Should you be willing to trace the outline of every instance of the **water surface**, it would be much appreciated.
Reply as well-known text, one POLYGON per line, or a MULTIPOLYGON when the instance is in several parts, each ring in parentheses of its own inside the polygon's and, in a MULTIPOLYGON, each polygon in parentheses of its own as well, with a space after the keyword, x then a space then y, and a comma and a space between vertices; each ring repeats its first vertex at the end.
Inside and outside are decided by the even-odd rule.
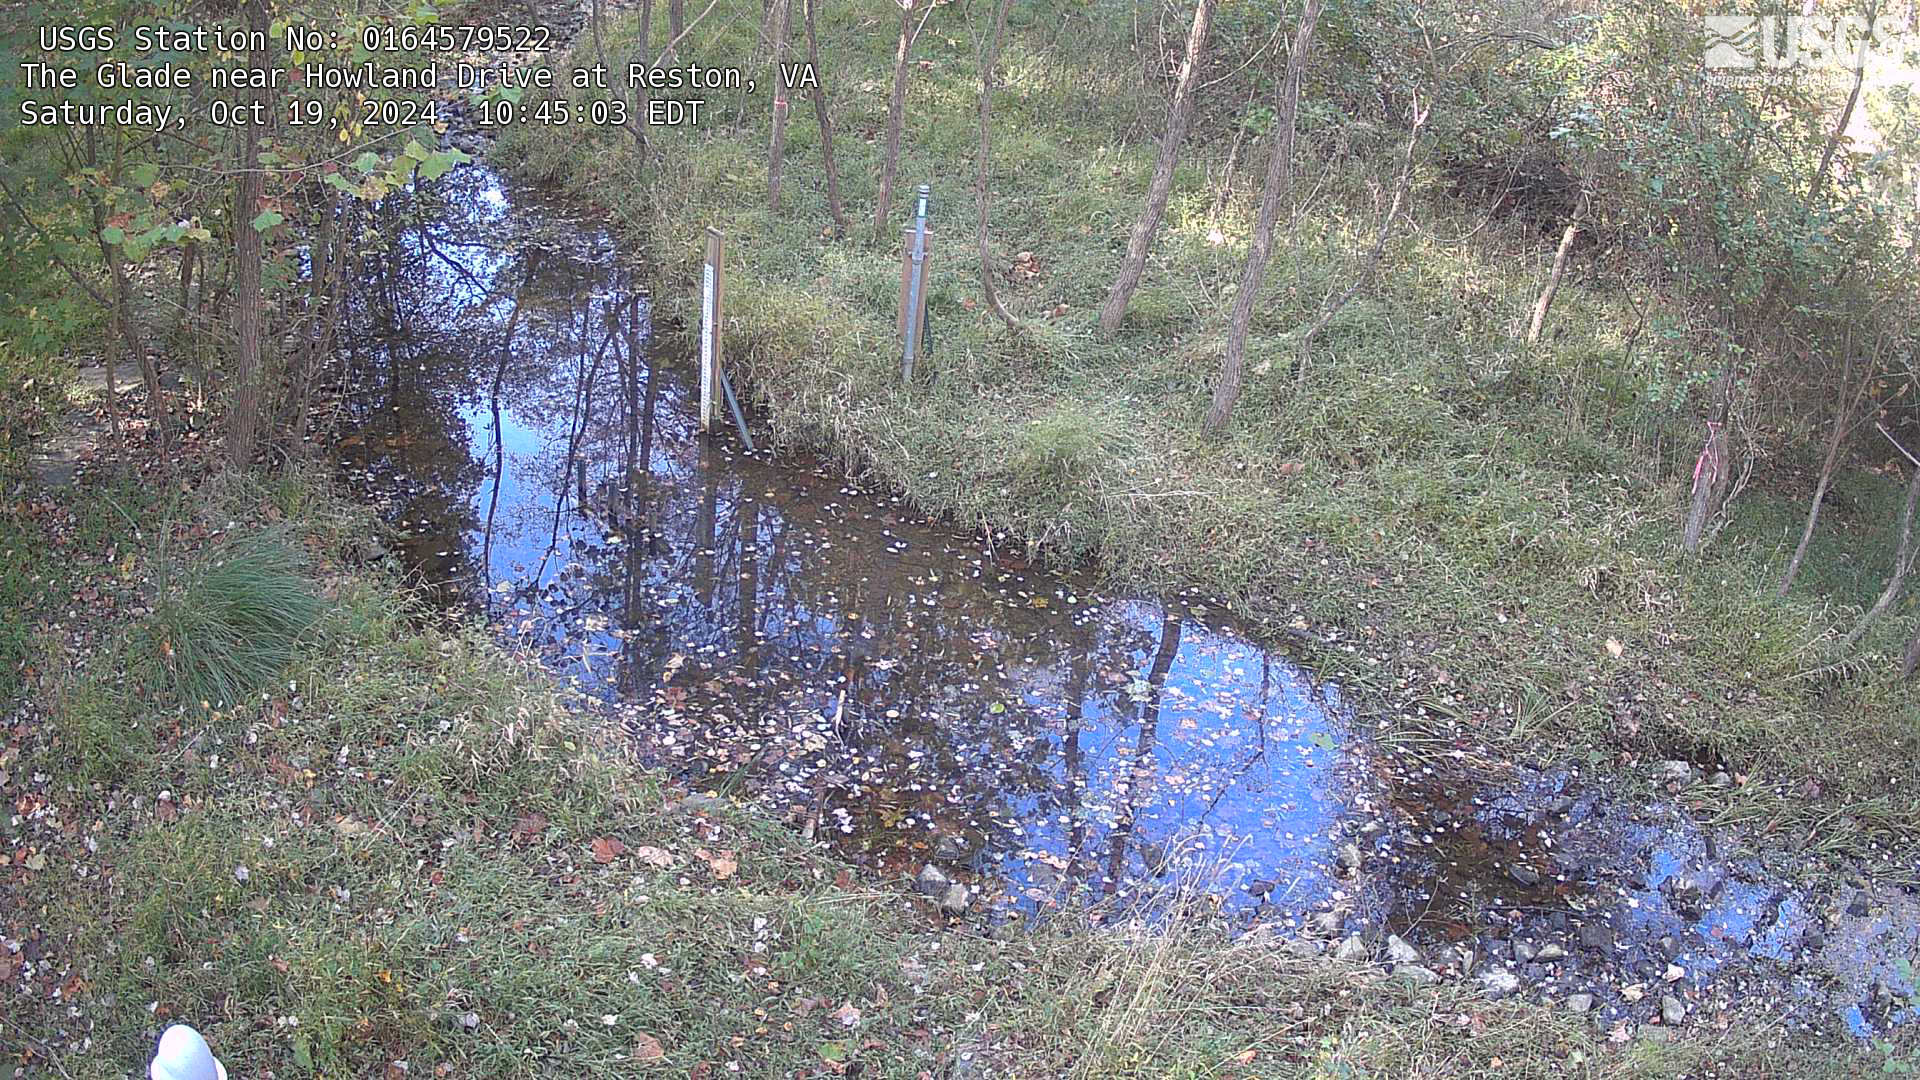
POLYGON ((1341 696, 1199 600, 1104 596, 1086 579, 1038 573, 985 537, 921 519, 898 500, 864 490, 837 470, 746 454, 734 437, 697 432, 693 364, 653 340, 649 299, 605 230, 475 167, 394 212, 393 247, 362 306, 344 462, 406 534, 409 559, 446 597, 477 604, 621 716, 641 747, 701 787, 753 794, 850 855, 910 872, 931 859, 1018 905, 1047 905, 1071 893, 1100 898, 1176 883, 1204 882, 1230 905, 1254 904, 1244 882, 1276 882, 1267 902, 1299 911, 1329 895, 1336 822, 1366 787, 1364 761, 1349 750, 1341 696))

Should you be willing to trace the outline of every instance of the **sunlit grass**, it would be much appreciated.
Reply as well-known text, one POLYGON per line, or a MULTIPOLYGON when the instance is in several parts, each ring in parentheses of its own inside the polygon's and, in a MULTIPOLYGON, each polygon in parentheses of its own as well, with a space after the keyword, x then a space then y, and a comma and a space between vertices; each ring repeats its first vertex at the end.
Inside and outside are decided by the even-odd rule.
POLYGON ((274 682, 293 660, 300 639, 318 619, 323 608, 290 528, 273 528, 242 535, 218 545, 163 581, 144 638, 180 701, 222 708, 234 706, 274 682))

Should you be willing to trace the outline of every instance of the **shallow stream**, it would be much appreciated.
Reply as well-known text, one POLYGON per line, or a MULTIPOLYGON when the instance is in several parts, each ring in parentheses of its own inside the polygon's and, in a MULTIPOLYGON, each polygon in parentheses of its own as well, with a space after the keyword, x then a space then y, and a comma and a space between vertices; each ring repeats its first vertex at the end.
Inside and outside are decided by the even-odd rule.
POLYGON ((1111 910, 1188 890, 1210 898, 1239 926, 1266 926, 1315 950, 1339 943, 1384 957, 1391 931, 1421 954, 1398 958, 1407 973, 1482 979, 1490 990, 1586 1004, 1601 1023, 1655 1024, 1670 997, 1691 1024, 1752 994, 1771 994, 1792 1023, 1871 1030, 1910 1017, 1920 922, 1909 899, 1886 891, 1796 888, 1720 853, 1710 837, 1668 804, 1633 804, 1570 769, 1448 769, 1365 738, 1340 692, 1200 598, 1108 595, 1087 578, 1034 570, 993 537, 931 521, 825 463, 748 454, 733 436, 697 432, 693 364, 655 343, 644 272, 625 263, 609 230, 573 208, 475 165, 377 209, 390 246, 366 266, 343 371, 341 468, 402 534, 405 560, 450 604, 472 604, 619 718, 644 756, 675 771, 692 790, 753 799, 876 872, 918 876, 926 865, 963 886, 968 910, 1010 918, 1068 904, 1111 910))

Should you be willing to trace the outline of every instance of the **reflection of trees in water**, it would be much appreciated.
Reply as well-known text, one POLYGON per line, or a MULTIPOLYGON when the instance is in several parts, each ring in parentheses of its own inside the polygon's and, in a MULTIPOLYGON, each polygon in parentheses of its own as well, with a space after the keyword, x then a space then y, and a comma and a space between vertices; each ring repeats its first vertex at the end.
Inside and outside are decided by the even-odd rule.
POLYGON ((381 226, 393 238, 359 300, 367 383, 362 419, 419 452, 392 465, 419 492, 406 517, 431 522, 432 544, 476 535, 481 565, 514 580, 516 592, 496 597, 515 626, 531 614, 537 640, 557 662, 652 724, 672 706, 680 745, 724 771, 755 763, 766 782, 789 785, 854 826, 852 843, 949 832, 1005 852, 1037 845, 1060 857, 1067 880, 1104 894, 1123 887, 1138 854, 1167 840, 1144 833, 1159 791, 1160 715, 1184 626, 1172 611, 1142 623, 1118 608, 1097 615, 1038 609, 967 542, 949 545, 936 528, 896 521, 883 502, 842 494, 840 481, 735 456, 692 430, 687 370, 649 356, 650 307, 632 272, 582 249, 521 233, 526 214, 496 221, 466 209, 475 194, 432 191, 454 207, 431 225, 400 215, 381 226))
POLYGON ((1134 838, 1137 812, 1151 791, 1154 778, 1154 748, 1158 735, 1162 697, 1173 660, 1179 648, 1181 625, 1179 617, 1170 606, 1164 614, 1161 635, 1146 681, 1147 687, 1140 699, 1137 716, 1139 733, 1128 771, 1118 793, 1120 809, 1109 835, 1109 861, 1102 885, 1104 893, 1111 896, 1127 877, 1126 866, 1128 841, 1134 838))
POLYGON ((387 200, 372 209, 375 227, 392 240, 364 258, 352 299, 346 361, 352 391, 343 405, 351 430, 338 444, 343 458, 362 471, 363 481, 387 501, 389 514, 407 523, 405 535, 411 561, 441 581, 469 576, 459 545, 447 542, 475 527, 477 520, 473 499, 485 472, 470 454, 472 436, 458 406, 475 381, 470 358, 458 347, 459 337, 438 329, 443 312, 434 289, 422 287, 424 248, 408 241, 407 207, 399 200, 387 200))
MULTIPOLYGON (((861 529, 797 528, 799 519, 833 520, 835 499, 790 490, 793 479, 743 463, 726 468, 715 450, 696 444, 698 483, 652 487, 653 402, 601 417, 620 430, 574 441, 578 457, 598 446, 627 445, 618 473, 642 480, 627 505, 646 526, 627 525, 625 545, 574 544, 568 557, 592 564, 580 600, 568 599, 568 610, 591 610, 594 596, 617 598, 623 662, 615 686, 628 699, 657 691, 652 678, 676 652, 696 658, 673 677, 676 709, 727 717, 726 726, 691 733, 719 761, 738 760, 729 740, 769 735, 777 725, 752 723, 772 715, 837 715, 820 792, 854 816, 860 834, 910 818, 937 831, 987 835, 1012 847, 1019 802, 1071 807, 1070 844, 1082 874, 1090 829, 1080 805, 1089 780, 1078 736, 1089 705, 1113 717, 1137 711, 1143 728, 1133 791, 1141 799, 1148 791, 1159 695, 1178 647, 1178 619, 1162 632, 1149 677, 1155 695, 1147 705, 1121 710, 1118 690, 1091 691, 1093 671, 1131 671, 1134 656, 1153 648, 1154 637, 1123 620, 1049 618, 1018 612, 989 590, 968 584, 947 587, 964 598, 959 613, 913 603, 933 590, 904 559, 876 558, 861 546, 861 529), (1058 707, 1067 718, 1065 735, 1054 741, 1049 708, 1025 705, 1038 673, 1059 684, 1058 707), (654 560, 661 547, 693 554, 689 565, 654 560), (1116 699, 1094 706, 1089 692, 1116 699)), ((586 465, 553 469, 553 499, 566 499, 566 478, 586 465)), ((1134 833, 1130 809, 1110 848, 1117 859, 1134 833)), ((955 580, 954 568, 928 562, 921 569, 955 580)))
MULTIPOLYGON (((696 458, 694 483, 656 485, 657 374, 647 371, 648 399, 633 405, 644 366, 628 362, 629 348, 616 358, 619 407, 592 409, 589 395, 573 394, 579 412, 567 419, 572 462, 547 470, 549 507, 576 501, 582 473, 598 507, 619 510, 624 543, 573 542, 564 555, 588 571, 556 584, 548 604, 574 618, 589 612, 614 616, 621 665, 609 688, 628 699, 661 692, 653 680, 674 653, 694 658, 673 677, 674 707, 685 713, 729 718, 695 751, 734 761, 728 740, 773 734, 780 717, 839 715, 827 750, 825 794, 866 825, 909 818, 939 830, 996 835, 1010 845, 1017 802, 1077 803, 1088 782, 1076 741, 1094 670, 1126 671, 1154 639, 1126 622, 1039 615, 1014 608, 994 590, 961 581, 954 564, 873 556, 871 529, 848 515, 830 481, 796 484, 793 476, 746 462, 727 463, 702 441, 672 449, 696 458), (1040 672, 1040 682, 1058 682, 1059 710, 1072 718, 1064 763, 1053 739, 1053 703, 1026 704, 1040 672), (958 610, 928 606, 931 573, 946 578, 946 603, 959 596, 958 610), (618 446, 610 471, 592 460, 618 446)), ((1086 844, 1085 814, 1075 830, 1075 848, 1086 844)))

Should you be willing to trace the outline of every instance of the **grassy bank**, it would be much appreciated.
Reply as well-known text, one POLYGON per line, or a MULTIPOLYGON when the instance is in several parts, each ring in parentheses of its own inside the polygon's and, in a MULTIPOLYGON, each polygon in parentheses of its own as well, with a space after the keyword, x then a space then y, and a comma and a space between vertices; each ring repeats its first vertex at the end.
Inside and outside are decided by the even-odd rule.
MULTIPOLYGON (((1265 144, 1249 144, 1231 197, 1214 206, 1228 139, 1203 142, 1183 164, 1146 279, 1117 338, 1101 339, 1094 318, 1151 171, 1162 103, 1132 71, 1134 29, 1099 6, 1048 20, 1014 10, 996 103, 992 217, 996 271, 1031 253, 999 289, 1025 329, 1013 335, 984 313, 971 245, 978 68, 960 12, 939 8, 915 52, 901 180, 935 182, 934 383, 902 387, 893 336, 901 205, 883 237, 870 230, 893 47, 890 16, 829 7, 820 26, 852 237, 829 236, 818 131, 799 99, 788 131, 785 209, 770 213, 765 199, 766 94, 711 103, 705 125, 652 130, 654 164, 642 169, 624 132, 524 127, 504 137, 497 157, 525 175, 557 181, 608 210, 653 257, 664 282, 657 309, 693 322, 702 226, 729 233, 727 348, 781 440, 845 454, 934 512, 1009 528, 1063 558, 1091 558, 1127 587, 1203 587, 1271 626, 1302 632, 1319 664, 1354 685, 1395 730, 1463 730, 1513 753, 1611 767, 1680 756, 1733 775, 1734 785, 1685 793, 1701 809, 1770 834, 1768 845, 1853 853, 1920 838, 1920 794, 1904 781, 1920 713, 1894 676, 1904 619, 1880 626, 1864 659, 1834 646, 1883 579, 1898 505, 1893 483, 1864 469, 1843 475, 1794 595, 1773 597, 1812 487, 1791 461, 1775 462, 1736 503, 1731 524, 1698 560, 1678 554, 1678 530, 1701 432, 1695 387, 1675 383, 1666 315, 1601 254, 1576 260, 1542 346, 1517 341, 1554 251, 1536 227, 1448 197, 1423 165, 1411 221, 1389 241, 1379 274, 1325 331, 1302 378, 1292 375, 1292 336, 1358 271, 1398 149, 1393 131, 1304 119, 1301 214, 1270 266, 1249 349, 1250 383, 1228 434, 1205 438, 1199 428, 1251 222, 1265 144)), ((705 61, 752 56, 759 9, 724 0, 682 51, 705 61)), ((608 47, 624 56, 629 22, 608 47)))
POLYGON ((605 1076, 662 1075, 1462 1077, 1841 1076, 1887 1059, 1869 1048, 1808 1049, 1738 1013, 1671 1043, 1608 1041, 1590 1019, 1545 1006, 1483 1000, 1467 987, 1414 988, 1369 968, 1298 956, 1258 935, 1229 940, 1199 921, 1154 932, 1092 931, 1065 920, 1016 937, 945 924, 898 884, 855 879, 823 851, 745 808, 680 796, 631 762, 534 666, 502 653, 482 626, 449 626, 414 607, 366 539, 371 524, 298 474, 255 483, 224 482, 172 501, 129 479, 80 492, 27 516, 9 507, 8 527, 28 535, 31 570, 66 569, 46 608, 78 612, 36 639, 29 691, 0 730, 0 790, 11 809, 0 873, 0 1066, 32 1076, 113 1077, 132 1073, 165 1022, 198 1024, 237 1076, 605 1076), (234 625, 253 626, 253 659, 284 648, 286 662, 238 706, 206 708, 183 697, 233 658, 190 649, 234 625), (260 629, 252 599, 310 595, 314 617, 260 629))

